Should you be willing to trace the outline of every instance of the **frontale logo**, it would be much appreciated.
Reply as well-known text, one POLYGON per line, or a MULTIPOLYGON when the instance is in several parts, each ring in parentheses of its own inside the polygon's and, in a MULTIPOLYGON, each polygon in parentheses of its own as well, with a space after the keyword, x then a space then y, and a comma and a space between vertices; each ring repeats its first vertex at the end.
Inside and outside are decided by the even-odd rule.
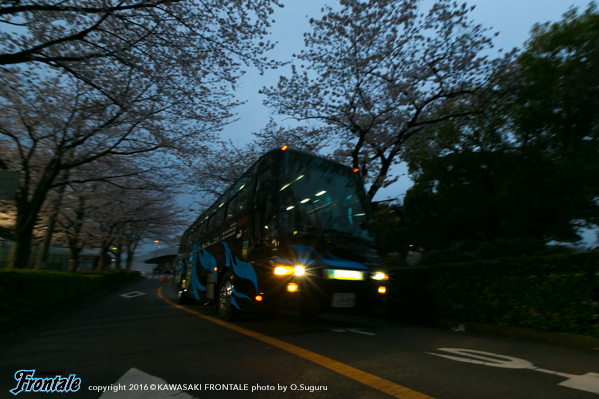
POLYGON ((15 379, 17 383, 16 387, 9 391, 14 395, 16 395, 22 392, 31 392, 60 393, 76 392, 80 389, 81 383, 81 379, 77 378, 75 374, 71 374, 67 377, 63 378, 60 374, 53 377, 45 377, 35 378, 35 370, 20 370, 15 373, 15 379))

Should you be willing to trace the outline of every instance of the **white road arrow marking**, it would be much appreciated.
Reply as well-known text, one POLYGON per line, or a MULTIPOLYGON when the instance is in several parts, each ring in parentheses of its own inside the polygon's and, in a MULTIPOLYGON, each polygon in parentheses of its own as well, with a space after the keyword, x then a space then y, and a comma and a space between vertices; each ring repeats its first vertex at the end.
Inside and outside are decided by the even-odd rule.
POLYGON ((456 348, 438 348, 439 351, 453 353, 461 356, 453 356, 427 352, 429 354, 457 361, 483 365, 494 367, 517 369, 532 369, 536 367, 530 362, 520 359, 481 351, 456 348))
POLYGON ((558 384, 559 385, 571 388, 585 391, 597 394, 599 394, 599 374, 590 372, 583 375, 573 375, 567 380, 558 384))
POLYGON ((591 372, 583 375, 575 375, 549 370, 538 368, 532 363, 526 360, 508 356, 481 351, 461 348, 437 348, 437 350, 444 352, 451 353, 457 356, 429 352, 425 352, 429 354, 457 361, 488 366, 494 367, 514 369, 528 369, 560 376, 568 379, 558 384, 565 387, 584 391, 599 394, 599 374, 591 372))

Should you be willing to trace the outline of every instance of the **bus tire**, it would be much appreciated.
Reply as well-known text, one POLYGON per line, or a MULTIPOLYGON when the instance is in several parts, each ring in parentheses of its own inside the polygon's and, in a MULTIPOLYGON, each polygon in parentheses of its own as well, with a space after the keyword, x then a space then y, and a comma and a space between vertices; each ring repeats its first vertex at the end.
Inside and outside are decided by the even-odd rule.
POLYGON ((239 310, 233 306, 231 299, 232 293, 234 286, 234 275, 230 269, 224 275, 219 285, 217 305, 217 310, 219 318, 226 321, 233 321, 239 318, 240 314, 239 310))

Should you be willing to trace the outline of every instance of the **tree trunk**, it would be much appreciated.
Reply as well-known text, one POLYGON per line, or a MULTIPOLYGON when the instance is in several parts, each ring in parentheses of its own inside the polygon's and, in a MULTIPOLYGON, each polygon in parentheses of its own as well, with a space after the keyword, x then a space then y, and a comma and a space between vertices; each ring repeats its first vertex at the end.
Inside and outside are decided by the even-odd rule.
POLYGON ((33 190, 33 195, 29 195, 29 186, 31 183, 27 172, 22 179, 18 192, 16 202, 17 214, 15 230, 15 237, 14 250, 9 263, 9 267, 24 269, 29 266, 30 248, 33 236, 33 231, 40 211, 48 193, 59 172, 59 161, 56 160, 51 162, 47 165, 42 177, 33 190))
POLYGON ((36 219, 35 216, 37 212, 34 213, 32 205, 25 201, 21 201, 17 200, 17 218, 16 222, 14 242, 9 262, 9 267, 21 269, 29 267, 30 249, 33 239, 33 231, 36 219))
POLYGON ((115 259, 115 269, 120 270, 122 269, 122 262, 121 262, 123 250, 122 252, 122 247, 120 244, 115 252, 116 261, 115 259))
POLYGON ((71 272, 76 273, 79 267, 80 260, 79 256, 82 248, 79 247, 75 245, 70 245, 69 266, 69 267, 68 271, 71 272))
MULTIPOLYGON (((51 244, 51 240, 54 230, 56 222, 56 219, 59 213, 62 200, 66 187, 66 185, 62 185, 57 189, 58 196, 53 206, 49 219, 46 233, 44 239, 41 251, 35 266, 35 269, 44 269, 51 244)), ((63 179, 67 177, 69 173, 64 173, 63 179)))
POLYGON ((36 269, 41 269, 45 268, 47 258, 51 244, 51 241, 56 221, 56 217, 58 213, 58 207, 55 212, 53 212, 49 219, 47 228, 38 258, 34 267, 36 269))
POLYGON ((107 253, 108 253, 108 245, 106 244, 102 244, 100 248, 100 252, 99 259, 96 269, 96 271, 101 271, 107 269, 108 269, 109 265, 107 253))
POLYGON ((139 241, 138 239, 132 239, 127 243, 126 254, 126 271, 130 271, 132 266, 135 254, 136 249, 139 241))
POLYGON ((13 244, 9 261, 9 268, 25 269, 29 266, 30 248, 32 241, 32 230, 16 231, 14 244, 13 244))

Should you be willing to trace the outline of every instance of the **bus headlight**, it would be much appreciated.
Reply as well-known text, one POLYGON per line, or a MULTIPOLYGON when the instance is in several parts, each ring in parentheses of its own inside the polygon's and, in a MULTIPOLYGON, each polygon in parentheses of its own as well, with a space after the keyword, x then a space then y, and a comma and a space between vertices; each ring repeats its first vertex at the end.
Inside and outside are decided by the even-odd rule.
POLYGON ((274 274, 278 276, 285 276, 294 274, 294 270, 292 267, 288 266, 276 266, 274 270, 274 274))
POLYGON ((278 276, 287 276, 292 275, 301 276, 305 274, 305 267, 300 265, 294 267, 290 266, 278 265, 280 266, 276 266, 274 270, 274 274, 278 276))
POLYGON ((377 272, 372 275, 371 277, 372 279, 377 280, 388 280, 389 278, 389 276, 382 272, 377 272))

